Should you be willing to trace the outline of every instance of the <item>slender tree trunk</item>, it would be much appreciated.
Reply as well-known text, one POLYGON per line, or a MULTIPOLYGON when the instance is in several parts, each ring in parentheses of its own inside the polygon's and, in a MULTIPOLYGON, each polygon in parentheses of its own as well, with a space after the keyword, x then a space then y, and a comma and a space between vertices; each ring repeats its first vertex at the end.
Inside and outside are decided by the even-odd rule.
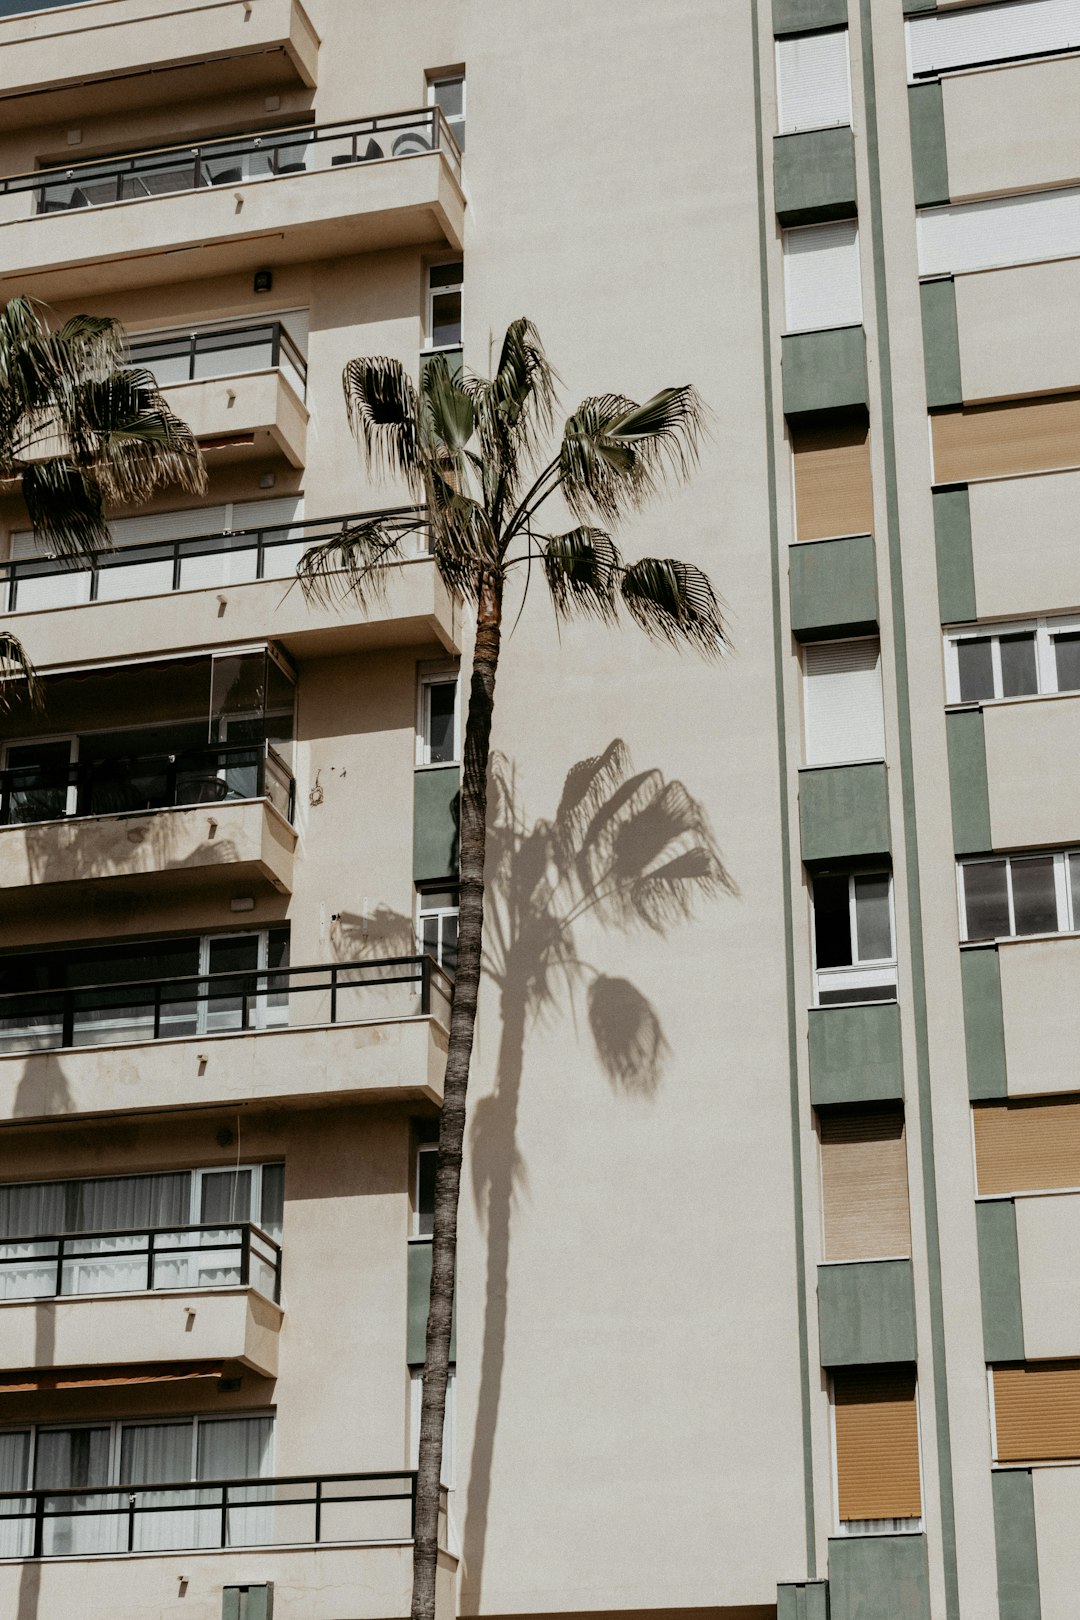
POLYGON ((465 741, 459 840, 460 888, 457 964, 439 1137, 432 1240, 432 1269, 422 1397, 413 1566, 412 1620, 434 1620, 442 1448, 455 1284, 458 1206, 466 1119, 466 1097, 474 1035, 482 957, 488 761, 496 675, 500 650, 502 607, 502 579, 486 578, 480 592, 465 741))

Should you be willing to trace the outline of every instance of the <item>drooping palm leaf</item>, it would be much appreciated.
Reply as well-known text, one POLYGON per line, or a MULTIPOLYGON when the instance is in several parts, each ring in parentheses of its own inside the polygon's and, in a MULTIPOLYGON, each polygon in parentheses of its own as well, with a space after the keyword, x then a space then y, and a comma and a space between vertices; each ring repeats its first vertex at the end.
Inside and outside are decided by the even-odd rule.
POLYGON ((410 539, 426 528, 426 518, 419 516, 414 519, 380 518, 344 525, 339 533, 307 550, 298 564, 297 575, 304 593, 310 600, 331 606, 351 597, 365 607, 384 595, 391 567, 409 555, 407 548, 410 539))
POLYGON ((695 389, 687 385, 661 391, 641 406, 621 395, 609 394, 586 399, 566 423, 559 457, 560 487, 573 513, 584 520, 595 514, 610 524, 654 494, 667 474, 684 477, 697 456, 704 420, 704 408, 695 389))
POLYGON ((13 704, 25 694, 32 708, 39 708, 41 703, 41 686, 33 666, 20 640, 10 632, 0 629, 0 713, 7 712, 13 704))
POLYGON ((419 453, 420 430, 417 391, 398 359, 385 357, 368 357, 351 360, 344 369, 343 381, 349 425, 362 447, 369 464, 381 467, 391 475, 402 477, 417 495, 423 490, 419 453))
POLYGON ((644 558, 624 569, 619 586, 621 599, 638 625, 650 635, 676 646, 689 644, 708 657, 718 657, 725 646, 726 636, 720 603, 707 575, 694 565, 667 558, 644 558))
POLYGON ((621 556, 609 534, 595 527, 582 526, 565 534, 544 537, 542 544, 542 563, 553 605, 559 618, 569 618, 576 614, 611 622, 617 616, 618 584, 622 568, 621 556))

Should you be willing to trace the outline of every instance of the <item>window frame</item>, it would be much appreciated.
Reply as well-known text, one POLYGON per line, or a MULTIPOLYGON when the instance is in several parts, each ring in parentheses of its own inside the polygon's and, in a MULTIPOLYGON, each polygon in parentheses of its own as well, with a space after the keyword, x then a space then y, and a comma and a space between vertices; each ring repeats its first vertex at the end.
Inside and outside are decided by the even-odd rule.
POLYGON ((424 355, 457 353, 462 347, 464 324, 464 255, 457 254, 428 260, 425 266, 424 355), (434 340, 435 321, 434 312, 434 299, 455 290, 460 294, 462 305, 462 337, 451 343, 436 344, 434 340), (458 282, 434 288, 431 281, 431 270, 454 264, 459 265, 461 274, 458 282))
POLYGON ((781 66, 782 47, 791 39, 791 35, 777 37, 774 43, 774 71, 776 91, 776 123, 778 136, 799 134, 826 129, 854 127, 854 102, 851 69, 851 47, 850 30, 846 22, 838 26, 826 28, 810 28, 802 30, 798 38, 843 34, 846 39, 844 58, 847 86, 847 118, 822 124, 795 125, 785 129, 783 83, 784 77, 781 66))
MULTIPOLYGON (((425 918, 459 917, 460 908, 460 893, 458 884, 444 883, 420 885, 416 891, 416 902, 415 934, 417 953, 424 954, 422 936, 422 923, 425 918), (457 904, 436 907, 424 905, 425 896, 437 893, 448 893, 452 891, 458 892, 458 900, 457 904)), ((449 972, 442 960, 442 944, 440 927, 440 939, 436 960, 444 972, 449 972)))
POLYGON ((886 762, 886 750, 884 689, 881 635, 860 635, 808 642, 801 648, 799 661, 800 669, 802 705, 802 744, 803 768, 807 770, 827 769, 850 764, 886 762), (825 647, 848 646, 873 643, 877 649, 875 668, 881 712, 881 731, 882 749, 876 753, 865 753, 840 759, 813 761, 809 758, 811 699, 811 682, 816 678, 810 674, 809 665, 813 651, 825 647))
POLYGON ((813 874, 810 889, 811 913, 811 952, 815 1006, 865 1005, 877 1002, 895 1002, 898 998, 898 962, 893 871, 887 868, 868 867, 834 871, 823 870, 813 874), (850 964, 834 967, 819 967, 817 961, 817 934, 814 915, 813 884, 817 876, 847 877, 848 885, 848 912, 852 960, 850 964), (883 877, 888 879, 888 902, 890 931, 893 950, 891 958, 857 959, 858 939, 855 883, 859 878, 883 877), (889 969, 892 994, 878 997, 861 997, 850 1003, 837 1001, 821 1002, 821 991, 834 982, 841 990, 885 987, 889 969))
POLYGON ((106 1430, 109 1434, 109 1463, 107 1479, 85 1487, 87 1493, 114 1488, 120 1485, 122 1433, 125 1428, 187 1424, 191 1425, 191 1478, 187 1481, 168 1481, 161 1484, 185 1484, 212 1483, 199 1481, 196 1471, 200 1428, 205 1424, 242 1419, 270 1419, 272 1423, 270 1455, 270 1471, 258 1479, 272 1479, 277 1445, 277 1413, 275 1408, 245 1409, 224 1413, 188 1413, 138 1415, 59 1422, 33 1422, 0 1426, 0 1435, 29 1433, 30 1439, 27 1461, 27 1483, 23 1488, 29 1492, 44 1488, 34 1484, 39 1434, 97 1430, 106 1430))
MULTIPOLYGON (((803 333, 840 330, 864 324, 866 303, 864 294, 860 223, 856 215, 844 218, 783 227, 781 231, 781 251, 783 278, 783 320, 782 335, 791 336, 803 333), (818 232, 842 226, 853 227, 853 237, 850 245, 854 260, 855 278, 858 295, 858 313, 853 317, 849 314, 843 319, 817 320, 809 324, 793 321, 791 314, 791 289, 788 277, 788 263, 794 263, 796 256, 788 254, 788 243, 795 241, 799 233, 818 232)), ((800 290, 800 298, 805 295, 800 290)))
POLYGON ((1054 640, 1059 634, 1080 634, 1080 615, 1064 614, 960 626, 949 629, 944 638, 946 686, 946 707, 986 706, 990 704, 1023 702, 1042 697, 1080 693, 1080 686, 1061 688, 1058 682, 1054 640), (1035 634, 1036 692, 1006 696, 1001 689, 1000 639, 1019 634, 1035 634), (961 694, 958 648, 962 641, 990 640, 995 690, 993 696, 981 698, 964 698, 961 694))
POLYGON ((421 665, 418 670, 417 691, 415 769, 444 769, 461 763, 462 753, 461 675, 460 666, 455 660, 421 665), (430 760, 430 690, 434 685, 451 685, 455 688, 453 740, 453 756, 450 760, 434 761, 430 760))
POLYGON ((443 111, 442 115, 460 150, 464 151, 463 143, 458 139, 458 124, 464 129, 467 123, 467 69, 463 66, 459 68, 430 70, 425 74, 427 93, 427 106, 434 107, 439 105, 436 94, 439 87, 448 84, 461 83, 461 112, 459 116, 452 119, 443 111))
POLYGON ((1075 858, 1080 868, 1080 846, 1067 846, 1060 849, 1037 849, 994 853, 989 855, 959 858, 956 863, 959 934, 961 946, 977 946, 1003 940, 1054 938, 1080 933, 1080 922, 1073 906, 1069 867, 1070 859, 1075 858), (1052 857, 1054 861, 1054 884, 1059 926, 1055 930, 1026 933, 1016 933, 1012 872, 1012 861, 1052 857), (964 872, 967 867, 991 863, 1005 863, 1006 877, 1006 894, 1010 923, 1010 932, 1006 934, 969 936, 964 872), (1063 916, 1067 926, 1061 926, 1063 916))
POLYGON ((438 1154, 438 1141, 422 1141, 416 1144, 414 1156, 412 1224, 413 1230, 411 1236, 419 1242, 431 1242, 431 1234, 420 1231, 421 1208, 420 1210, 421 1160, 425 1154, 438 1154))

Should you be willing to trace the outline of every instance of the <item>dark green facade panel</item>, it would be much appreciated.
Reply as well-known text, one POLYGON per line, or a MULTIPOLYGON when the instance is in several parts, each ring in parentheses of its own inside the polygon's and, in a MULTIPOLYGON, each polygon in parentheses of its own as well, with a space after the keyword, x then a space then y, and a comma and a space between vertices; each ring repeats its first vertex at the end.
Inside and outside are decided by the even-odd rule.
MULTIPOLYGON (((430 1242, 413 1242, 408 1245, 407 1296, 407 1361, 410 1366, 421 1366, 425 1360, 427 1320, 430 1298, 432 1259, 432 1248, 430 1242)), ((456 1295, 455 1301, 450 1354, 453 1360, 456 1356, 456 1295)))
POLYGON ((976 1217, 980 1278, 980 1288, 985 1358, 988 1363, 1022 1361, 1025 1357, 1015 1204, 1010 1198, 976 1203, 976 1217))
POLYGON ((1030 1470, 998 1470, 991 1475, 995 1527, 999 1609, 998 1620, 1041 1620, 1041 1606, 1033 1484, 1030 1470))
POLYGON ((973 1101, 1005 1098, 1008 1094, 1006 1049, 1005 1045, 999 955, 996 946, 962 950, 961 967, 969 1096, 973 1101))
POLYGON ((878 623, 878 601, 875 547, 872 535, 855 536, 794 544, 789 547, 789 585, 792 634, 802 642, 877 630, 878 623))
POLYGON ((773 33, 778 36, 788 34, 846 26, 848 21, 847 0, 773 0, 772 11, 773 33))
POLYGON ((926 1536, 913 1534, 896 1536, 857 1536, 833 1538, 829 1543, 830 1620, 931 1620, 926 1536))
POLYGON ((963 623, 976 619, 977 613, 972 548, 969 493, 966 485, 936 489, 933 493, 933 504, 940 619, 943 624, 963 623))
POLYGON ((414 815, 413 874, 415 882, 420 883, 457 878, 459 864, 460 766, 452 765, 416 771, 414 781, 414 815))
POLYGON ((955 290, 952 277, 923 282, 920 287, 925 373, 928 407, 933 408, 960 404, 963 398, 955 290))
POLYGON ((818 1297, 821 1364, 826 1367, 839 1367, 907 1363, 916 1360, 915 1313, 911 1261, 906 1259, 824 1264, 818 1266, 818 1297))
POLYGON ((942 90, 939 80, 911 85, 908 90, 915 203, 919 207, 946 204, 949 200, 949 184, 942 90))
POLYGON ((867 404, 868 394, 864 329, 859 325, 785 335, 782 339, 783 410, 789 416, 867 404))
POLYGON ((945 716, 954 848, 958 855, 985 853, 992 848, 983 716, 980 709, 952 711, 945 716))
POLYGON ((800 770, 799 775, 799 801, 802 860, 808 864, 855 861, 886 855, 891 850, 886 767, 881 761, 863 764, 800 770))
POLYGON ((777 216, 783 226, 791 226, 853 217, 856 212, 856 183, 853 133, 849 127, 835 127, 781 135, 774 138, 774 203, 777 216))
POLYGON ((808 1033, 811 1100, 814 1107, 871 1103, 900 1100, 903 1096, 903 1084, 899 1009, 896 1002, 811 1009, 808 1033))

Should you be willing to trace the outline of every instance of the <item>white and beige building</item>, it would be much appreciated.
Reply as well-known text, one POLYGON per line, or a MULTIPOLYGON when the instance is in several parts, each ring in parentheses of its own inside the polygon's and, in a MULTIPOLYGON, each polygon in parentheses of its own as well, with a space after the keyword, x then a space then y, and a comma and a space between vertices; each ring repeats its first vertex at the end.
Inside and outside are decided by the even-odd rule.
MULTIPOLYGON (((369 482, 348 435, 339 374, 353 354, 396 355, 414 374, 435 350, 483 373, 509 319, 533 318, 563 379, 563 402, 693 380, 713 415, 696 474, 627 527, 626 551, 688 557, 708 569, 727 605, 731 647, 715 667, 588 624, 556 631, 536 581, 508 643, 498 694, 499 822, 489 899, 493 943, 474 1060, 439 1587, 440 1616, 743 1620, 1076 1620, 1080 1541, 1080 0, 33 0, 0 0, 0 293, 117 317, 206 451, 208 494, 115 514, 116 550, 80 571, 45 556, 16 498, 0 497, 0 608, 44 677, 45 710, 11 708, 0 735, 0 1616, 27 1620, 405 1620, 433 1166, 453 969, 464 610, 418 547, 365 609, 312 605, 290 581, 302 552, 356 513, 409 508, 405 490, 369 482), (710 820, 730 886, 641 930, 544 902, 579 985, 548 974, 532 851, 572 769, 622 739, 646 801, 678 781, 710 820)), ((655 817, 627 831, 627 860, 648 863, 655 817)))

